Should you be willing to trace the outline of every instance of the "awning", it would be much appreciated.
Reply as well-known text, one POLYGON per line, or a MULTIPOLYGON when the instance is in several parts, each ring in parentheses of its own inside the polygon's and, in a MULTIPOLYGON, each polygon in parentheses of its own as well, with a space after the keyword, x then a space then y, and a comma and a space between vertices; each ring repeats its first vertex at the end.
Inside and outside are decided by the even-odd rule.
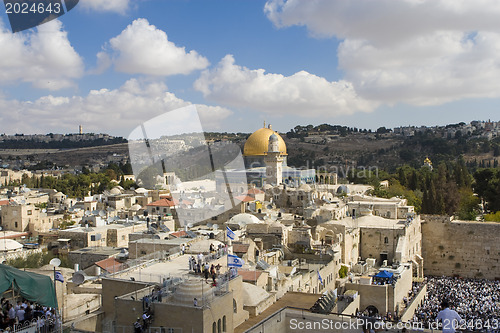
POLYGON ((12 287, 19 291, 23 298, 37 303, 44 306, 55 308, 57 308, 57 300, 53 282, 51 278, 47 276, 35 273, 22 271, 13 267, 2 264, 0 264, 0 294, 12 287))
POLYGON ((391 273, 385 270, 380 271, 377 275, 376 273, 375 277, 380 278, 384 278, 389 279, 393 277, 393 273, 391 273))

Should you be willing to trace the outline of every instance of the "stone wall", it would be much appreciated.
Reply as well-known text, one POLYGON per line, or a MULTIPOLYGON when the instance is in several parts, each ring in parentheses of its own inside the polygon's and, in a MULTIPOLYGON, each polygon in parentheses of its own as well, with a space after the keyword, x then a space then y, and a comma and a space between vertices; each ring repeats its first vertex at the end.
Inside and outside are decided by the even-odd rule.
POLYGON ((407 322, 413 319, 414 314, 417 308, 422 305, 425 299, 427 292, 427 285, 424 285, 422 288, 414 298, 406 309, 404 313, 401 317, 401 321, 403 322, 407 322))
POLYGON ((500 232, 500 223, 467 221, 451 221, 449 217, 443 216, 434 216, 426 215, 421 218, 426 222, 422 222, 422 253, 424 260, 424 275, 441 275, 452 276, 457 275, 462 277, 496 279, 500 278, 500 243, 498 239, 500 232))

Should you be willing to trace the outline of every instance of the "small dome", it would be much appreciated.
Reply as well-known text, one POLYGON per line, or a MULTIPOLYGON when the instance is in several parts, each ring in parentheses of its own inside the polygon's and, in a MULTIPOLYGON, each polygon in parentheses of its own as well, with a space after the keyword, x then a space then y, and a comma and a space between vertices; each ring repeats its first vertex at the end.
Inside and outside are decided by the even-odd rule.
POLYGON ((270 296, 270 294, 262 288, 252 284, 245 282, 243 282, 243 302, 245 306, 256 306, 258 305, 265 300, 270 296))
POLYGON ((266 191, 273 188, 273 186, 269 184, 265 184, 263 188, 265 191, 266 191))
POLYGON ((111 189, 110 192, 111 195, 120 195, 122 193, 120 189, 117 187, 115 187, 111 189))
POLYGON ((278 136, 277 137, 276 133, 273 133, 269 138, 269 142, 274 142, 279 141, 278 136))
POLYGON ((348 187, 344 185, 342 185, 338 187, 336 193, 339 194, 345 193, 346 194, 350 193, 350 191, 348 187))
POLYGON ((143 194, 148 193, 148 190, 144 188, 140 187, 141 188, 137 188, 135 191, 136 194, 143 194))
POLYGON ((263 223, 256 216, 246 213, 242 213, 234 216, 229 220, 229 224, 239 224, 237 225, 243 226, 249 224, 256 224, 263 223))
POLYGON ((306 184, 302 184, 299 188, 299 190, 306 192, 310 192, 312 190, 310 186, 311 185, 306 184))
POLYGON ((131 210, 134 211, 139 211, 142 207, 142 206, 138 204, 134 204, 133 206, 132 204, 131 210))

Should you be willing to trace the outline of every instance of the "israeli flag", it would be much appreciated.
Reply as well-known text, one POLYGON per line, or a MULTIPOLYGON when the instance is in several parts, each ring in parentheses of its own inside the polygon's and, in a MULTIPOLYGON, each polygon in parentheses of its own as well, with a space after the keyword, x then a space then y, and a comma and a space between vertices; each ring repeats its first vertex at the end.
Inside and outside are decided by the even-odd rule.
POLYGON ((55 273, 55 280, 57 281, 64 282, 64 278, 61 272, 57 271, 55 273))
POLYGON ((234 232, 228 227, 226 227, 227 233, 227 235, 229 239, 234 240, 235 236, 236 236, 234 232))
POLYGON ((245 262, 244 261, 244 260, 235 255, 232 255, 228 254, 227 259, 227 266, 230 267, 242 267, 245 262))
POLYGON ((319 282, 320 280, 321 285, 324 285, 323 280, 319 272, 319 270, 317 271, 318 277, 319 282))

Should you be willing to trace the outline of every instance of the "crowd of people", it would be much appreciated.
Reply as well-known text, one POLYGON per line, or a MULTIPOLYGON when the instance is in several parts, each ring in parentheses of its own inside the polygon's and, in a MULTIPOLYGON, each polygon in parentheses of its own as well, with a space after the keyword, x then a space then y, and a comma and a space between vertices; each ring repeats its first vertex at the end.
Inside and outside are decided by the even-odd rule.
POLYGON ((212 279, 212 285, 216 287, 216 278, 220 273, 221 265, 219 264, 216 265, 212 264, 211 265, 207 262, 204 263, 204 255, 200 253, 197 257, 191 256, 189 259, 189 269, 196 274, 202 275, 207 283, 210 276, 212 279))
POLYGON ((500 325, 500 293, 500 281, 493 281, 481 279, 470 279, 454 277, 427 277, 427 295, 422 305, 416 311, 413 320, 427 325, 429 323, 434 322, 440 309, 440 304, 444 298, 450 303, 450 308, 453 308, 466 323, 472 323, 476 325, 487 323, 492 326, 500 325))
POLYGON ((403 297, 403 302, 406 308, 411 302, 412 302, 415 297, 420 291, 422 288, 424 284, 425 283, 413 281, 412 284, 412 288, 408 293, 408 295, 403 297))
POLYGON ((214 265, 214 264, 209 265, 209 261, 219 258, 227 252, 227 248, 220 244, 216 247, 212 244, 210 244, 210 254, 206 255, 200 253, 196 256, 190 256, 188 260, 189 262, 189 270, 194 273, 202 275, 207 283, 209 278, 213 279, 212 280, 212 285, 216 287, 216 279, 220 274, 221 264, 214 265))
POLYGON ((20 300, 15 303, 2 297, 1 301, 0 322, 0 331, 10 331, 16 326, 21 325, 25 325, 36 322, 39 329, 42 330, 46 328, 48 332, 57 322, 56 309, 45 307, 26 300, 20 300))

